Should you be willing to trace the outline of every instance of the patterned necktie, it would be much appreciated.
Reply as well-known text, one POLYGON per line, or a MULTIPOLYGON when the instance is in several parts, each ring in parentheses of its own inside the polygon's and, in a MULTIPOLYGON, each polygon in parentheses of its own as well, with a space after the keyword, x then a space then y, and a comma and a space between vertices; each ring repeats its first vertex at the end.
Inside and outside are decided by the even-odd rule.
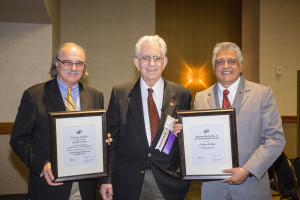
MULTIPOLYGON (((66 111, 76 111, 75 104, 74 100, 71 94, 72 87, 68 87, 68 91, 65 98, 65 103, 66 111)), ((70 199, 71 199, 75 198, 79 196, 80 198, 79 186, 78 182, 73 182, 70 194, 70 199)))
POLYGON ((152 92, 153 94, 153 92, 152 88, 149 88, 148 91, 148 100, 147 98, 148 106, 148 111, 150 123, 151 135, 151 144, 156 134, 160 119, 158 113, 156 105, 153 99, 152 92))
POLYGON ((76 111, 75 104, 74 100, 71 94, 72 87, 68 87, 68 91, 65 98, 65 106, 67 111, 76 111))
POLYGON ((230 102, 228 98, 229 90, 225 89, 223 92, 223 99, 222 108, 230 108, 231 107, 230 102))

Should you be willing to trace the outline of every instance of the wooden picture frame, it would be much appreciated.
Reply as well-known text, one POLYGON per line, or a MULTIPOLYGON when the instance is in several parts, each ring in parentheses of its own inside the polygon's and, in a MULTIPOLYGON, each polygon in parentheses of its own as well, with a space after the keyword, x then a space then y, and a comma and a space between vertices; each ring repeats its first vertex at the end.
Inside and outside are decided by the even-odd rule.
POLYGON ((199 179, 223 179, 231 176, 231 174, 223 173, 222 170, 238 167, 238 151, 237 138, 236 117, 234 108, 227 109, 216 109, 188 111, 178 111, 177 114, 179 121, 183 126, 183 128, 178 136, 181 155, 181 163, 182 179, 186 180, 199 179))
POLYGON ((102 109, 102 110, 79 111, 69 112, 65 111, 59 112, 49 112, 51 148, 52 160, 51 162, 53 174, 55 178, 54 182, 71 181, 83 179, 94 178, 105 176, 108 176, 108 166, 107 145, 105 141, 107 137, 106 110, 102 109))

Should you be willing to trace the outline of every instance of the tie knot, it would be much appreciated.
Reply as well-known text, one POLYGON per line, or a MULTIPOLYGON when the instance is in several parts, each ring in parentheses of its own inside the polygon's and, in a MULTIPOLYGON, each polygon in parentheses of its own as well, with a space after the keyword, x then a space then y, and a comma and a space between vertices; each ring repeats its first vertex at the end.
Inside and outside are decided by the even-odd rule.
POLYGON ((146 89, 148 90, 148 94, 152 95, 153 91, 153 89, 151 88, 146 89))
POLYGON ((225 89, 223 92, 223 95, 226 96, 229 94, 229 90, 225 89))
POLYGON ((69 93, 71 92, 72 88, 73 87, 68 87, 67 89, 69 93))

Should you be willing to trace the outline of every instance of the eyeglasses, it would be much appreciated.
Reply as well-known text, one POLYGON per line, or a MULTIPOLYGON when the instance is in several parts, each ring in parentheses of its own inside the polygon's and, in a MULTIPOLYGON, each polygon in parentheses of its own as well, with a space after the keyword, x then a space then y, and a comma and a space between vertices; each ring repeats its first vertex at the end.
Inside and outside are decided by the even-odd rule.
POLYGON ((85 63, 80 61, 73 63, 72 61, 66 60, 61 61, 60 59, 57 58, 55 58, 63 64, 65 65, 63 66, 70 68, 71 66, 72 68, 75 63, 76 68, 83 68, 85 64, 85 63))
POLYGON ((220 60, 216 60, 216 66, 221 66, 225 65, 225 63, 226 61, 228 65, 234 65, 238 62, 237 61, 236 59, 228 59, 226 60, 222 59, 218 59, 220 60))
POLYGON ((153 58, 154 63, 156 64, 160 63, 163 59, 163 58, 156 56, 155 55, 152 59, 150 56, 145 56, 141 58, 137 58, 143 63, 141 64, 149 64, 153 58))

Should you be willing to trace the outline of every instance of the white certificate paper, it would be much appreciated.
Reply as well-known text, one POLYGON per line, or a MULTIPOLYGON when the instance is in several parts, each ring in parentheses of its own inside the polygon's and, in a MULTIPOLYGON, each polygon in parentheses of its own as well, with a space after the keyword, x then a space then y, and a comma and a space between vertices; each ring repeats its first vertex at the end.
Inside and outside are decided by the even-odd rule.
POLYGON ((95 164, 96 162, 96 132, 95 127, 94 125, 91 125, 87 126, 77 126, 65 127, 63 128, 64 154, 65 155, 64 160, 64 166, 66 167, 83 165, 88 164, 95 164))
POLYGON ((184 117, 182 118, 183 126, 183 136, 185 143, 185 148, 184 150, 185 154, 186 170, 186 174, 191 175, 205 175, 209 175, 222 174, 222 169, 227 169, 232 168, 231 140, 230 133, 229 115, 217 115, 215 116, 206 116, 184 117), (225 134, 228 137, 224 137, 225 134))
POLYGON ((190 127, 191 133, 191 138, 192 150, 193 154, 192 155, 192 159, 193 165, 223 165, 225 161, 224 146, 224 129, 222 124, 215 124, 213 125, 209 124, 207 125, 195 125, 190 127))
POLYGON ((87 174, 97 173, 104 170, 103 159, 103 150, 100 144, 104 143, 103 142, 102 133, 102 116, 91 116, 87 118, 85 117, 74 117, 70 119, 68 118, 57 118, 56 120, 57 152, 62 152, 57 154, 58 172, 58 177, 67 176, 73 176, 81 174, 83 171, 87 174))

